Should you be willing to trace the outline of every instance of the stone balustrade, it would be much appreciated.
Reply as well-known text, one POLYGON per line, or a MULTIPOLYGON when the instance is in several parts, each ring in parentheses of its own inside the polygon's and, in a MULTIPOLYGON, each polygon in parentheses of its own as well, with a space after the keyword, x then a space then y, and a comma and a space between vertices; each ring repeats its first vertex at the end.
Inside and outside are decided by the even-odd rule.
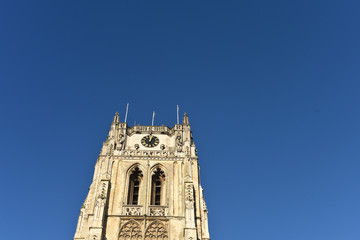
POLYGON ((152 216, 167 216, 168 214, 168 207, 166 206, 149 206, 149 215, 152 216))
POLYGON ((124 206, 123 207, 123 215, 130 215, 134 216, 139 215, 143 215, 143 207, 139 205, 126 205, 124 206))
POLYGON ((155 150, 151 151, 147 150, 124 150, 122 153, 123 156, 132 156, 149 157, 174 157, 175 155, 175 153, 170 151, 165 151, 155 150))

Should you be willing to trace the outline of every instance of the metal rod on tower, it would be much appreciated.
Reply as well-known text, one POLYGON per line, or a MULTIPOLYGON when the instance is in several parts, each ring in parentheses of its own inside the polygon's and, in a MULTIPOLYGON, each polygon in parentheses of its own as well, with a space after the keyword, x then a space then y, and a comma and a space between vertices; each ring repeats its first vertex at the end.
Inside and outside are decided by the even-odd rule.
POLYGON ((177 105, 177 124, 179 124, 179 105, 177 105))
POLYGON ((125 124, 127 122, 127 118, 128 112, 129 103, 128 102, 126 108, 125 121, 124 120, 125 124))
POLYGON ((155 111, 153 111, 152 122, 152 127, 154 123, 155 111))

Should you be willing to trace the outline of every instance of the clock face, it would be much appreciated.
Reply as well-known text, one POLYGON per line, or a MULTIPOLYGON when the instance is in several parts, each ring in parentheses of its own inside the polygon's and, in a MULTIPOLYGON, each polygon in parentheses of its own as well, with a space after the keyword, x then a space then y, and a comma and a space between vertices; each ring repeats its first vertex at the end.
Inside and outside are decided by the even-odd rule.
POLYGON ((148 135, 144 137, 143 137, 141 141, 142 145, 146 147, 154 147, 158 145, 159 144, 159 140, 156 136, 148 135))

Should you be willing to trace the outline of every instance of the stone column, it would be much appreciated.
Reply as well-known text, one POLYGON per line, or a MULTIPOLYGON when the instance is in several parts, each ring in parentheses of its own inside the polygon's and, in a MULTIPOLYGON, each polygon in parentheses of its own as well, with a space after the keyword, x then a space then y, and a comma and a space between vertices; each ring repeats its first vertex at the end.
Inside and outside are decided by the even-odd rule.
POLYGON ((108 197, 109 181, 108 179, 102 179, 100 183, 100 186, 99 193, 96 199, 94 210, 94 216, 93 221, 90 227, 89 228, 89 240, 101 240, 103 236, 104 223, 105 211, 108 201, 108 197))
POLYGON ((185 227, 184 232, 185 240, 187 240, 191 239, 196 240, 197 238, 197 232, 195 223, 194 194, 193 185, 192 181, 186 181, 185 184, 185 227))

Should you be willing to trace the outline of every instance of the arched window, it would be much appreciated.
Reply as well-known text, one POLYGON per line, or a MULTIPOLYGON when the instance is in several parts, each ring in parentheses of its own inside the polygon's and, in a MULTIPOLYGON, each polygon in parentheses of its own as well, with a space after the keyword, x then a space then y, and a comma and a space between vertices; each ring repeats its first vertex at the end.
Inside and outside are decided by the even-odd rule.
POLYGON ((168 233, 165 226, 162 222, 158 221, 154 221, 156 222, 151 223, 148 228, 145 234, 145 240, 168 240, 168 233))
POLYGON ((141 170, 137 167, 135 167, 132 171, 130 175, 129 181, 128 200, 128 204, 131 205, 138 205, 139 195, 140 185, 142 177, 143 176, 141 170))
POLYGON ((142 233, 140 227, 140 225, 136 222, 134 221, 130 221, 123 225, 123 226, 121 229, 119 236, 119 240, 141 240, 142 238, 142 233))
POLYGON ((151 199, 150 204, 153 205, 162 205, 164 200, 164 195, 165 175, 163 171, 158 167, 153 171, 152 179, 151 190, 151 199))

